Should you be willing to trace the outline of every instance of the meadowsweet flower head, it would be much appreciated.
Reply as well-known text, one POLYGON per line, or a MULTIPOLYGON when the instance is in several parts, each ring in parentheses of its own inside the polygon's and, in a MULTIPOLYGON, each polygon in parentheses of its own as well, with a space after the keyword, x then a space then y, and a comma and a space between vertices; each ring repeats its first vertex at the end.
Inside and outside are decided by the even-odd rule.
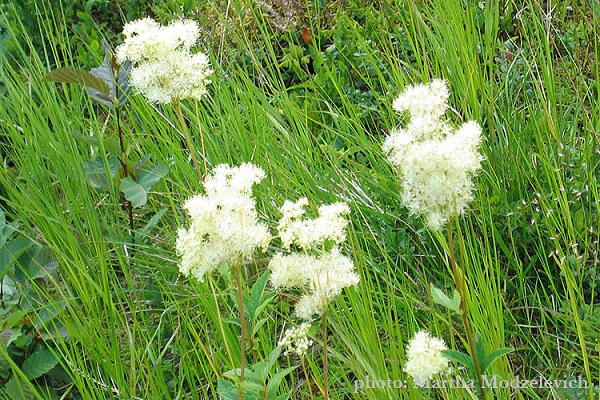
POLYGON ((278 342, 278 346, 285 348, 284 356, 293 353, 301 357, 305 355, 308 349, 314 342, 308 337, 309 331, 311 327, 310 323, 304 322, 301 325, 287 329, 282 339, 278 342))
POLYGON ((417 386, 423 386, 433 375, 441 373, 447 370, 449 361, 441 352, 447 349, 446 345, 443 340, 433 337, 427 331, 420 331, 415 334, 413 339, 409 342, 407 350, 407 360, 404 369, 405 372, 412 376, 417 386))
POLYGON ((126 24, 123 31, 125 38, 124 43, 116 48, 116 58, 121 63, 128 59, 133 65, 130 75, 130 83, 138 92, 143 94, 150 102, 159 103, 168 103, 187 98, 194 98, 199 99, 206 94, 212 72, 207 55, 201 52, 193 54, 191 51, 198 41, 199 35, 199 27, 195 21, 187 20, 176 21, 166 26, 162 26, 149 17, 126 24))
POLYGON ((265 175, 261 169, 251 164, 243 164, 237 168, 224 165, 218 166, 204 183, 206 194, 195 196, 185 202, 184 206, 190 217, 190 224, 188 229, 181 228, 178 232, 176 249, 181 258, 179 268, 183 275, 191 275, 202 281, 205 275, 220 267, 230 267, 252 256, 257 248, 266 249, 270 239, 268 228, 265 224, 258 222, 255 204, 251 191, 252 185, 260 182, 265 175))
POLYGON ((277 228, 284 247, 288 250, 293 244, 303 249, 308 249, 323 244, 325 241, 330 240, 338 244, 344 241, 346 237, 346 227, 349 221, 342 216, 349 214, 350 210, 347 204, 340 202, 319 207, 319 216, 315 219, 301 219, 305 212, 303 207, 309 204, 306 198, 302 198, 295 202, 286 201, 281 208, 283 215, 277 228))
POLYGON ((402 181, 402 201, 412 214, 424 215, 426 224, 430 229, 439 229, 452 217, 462 214, 473 197, 474 184, 472 180, 480 168, 483 158, 478 151, 481 139, 481 128, 476 122, 470 121, 455 129, 443 118, 449 93, 445 81, 435 80, 429 84, 410 87, 394 102, 394 108, 398 111, 408 111, 411 119, 407 127, 393 131, 383 144, 383 149, 388 155, 390 162, 395 166, 402 181))
POLYGON ((271 271, 270 282, 275 289, 299 287, 308 292, 301 296, 295 308, 295 313, 297 317, 307 320, 311 319, 314 315, 321 315, 325 310, 330 302, 347 287, 357 285, 361 279, 354 271, 354 265, 350 258, 342 254, 338 247, 334 247, 329 251, 317 256, 303 253, 277 254, 271 260, 268 267, 271 271))

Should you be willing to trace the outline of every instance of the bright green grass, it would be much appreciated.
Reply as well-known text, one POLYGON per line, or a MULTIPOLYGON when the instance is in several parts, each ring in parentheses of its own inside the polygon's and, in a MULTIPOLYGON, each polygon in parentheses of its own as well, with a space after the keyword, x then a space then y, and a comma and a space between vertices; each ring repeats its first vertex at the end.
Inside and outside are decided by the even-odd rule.
MULTIPOLYGON (((580 376, 597 386, 600 378, 598 284, 598 213, 600 201, 598 186, 600 93, 598 64, 581 61, 584 56, 597 57, 597 18, 583 1, 574 13, 557 6, 556 18, 548 21, 535 1, 520 7, 510 4, 439 1, 410 2, 389 0, 361 12, 367 21, 353 24, 342 8, 337 14, 355 45, 363 44, 361 59, 372 69, 324 66, 289 89, 270 38, 277 34, 268 22, 250 12, 256 30, 250 39, 241 28, 231 31, 237 47, 213 53, 216 75, 206 100, 181 104, 200 149, 199 132, 203 132, 208 164, 254 162, 269 175, 255 190, 261 217, 275 225, 282 201, 307 196, 313 205, 342 200, 350 203, 352 224, 347 245, 362 282, 339 297, 329 310, 330 398, 470 399, 462 388, 431 391, 385 388, 354 394, 355 379, 404 380, 405 345, 417 329, 427 329, 459 351, 466 347, 461 321, 433 303, 427 291, 432 283, 450 293, 454 285, 439 244, 417 218, 408 216, 399 201, 400 186, 380 147, 385 134, 402 121, 391 109, 392 101, 405 85, 438 77, 447 78, 452 92, 451 103, 461 117, 478 120, 485 129, 485 160, 472 209, 461 220, 460 237, 468 283, 470 315, 474 331, 482 335, 489 348, 511 347, 516 350, 493 365, 489 372, 505 379, 580 376), (560 41, 572 20, 590 23, 588 43, 571 50, 560 41), (346 92, 348 79, 360 80, 371 90, 376 109, 369 111, 346 92), (515 63, 505 59, 504 14, 512 11, 517 24, 515 63), (401 27, 414 53, 412 63, 392 41, 389 33, 401 27), (227 51, 244 56, 248 63, 225 63, 227 51)), ((53 67, 74 62, 69 25, 41 1, 38 25, 48 53, 39 55, 15 18, 6 23, 5 36, 19 38, 10 58, 3 55, 0 66, 3 87, 0 123, 5 160, 0 177, 8 218, 21 219, 23 232, 49 247, 61 265, 49 281, 38 285, 42 299, 39 310, 51 303, 61 310, 54 322, 65 327, 66 335, 47 342, 73 383, 61 391, 67 399, 135 398, 152 399, 216 398, 217 378, 239 365, 239 328, 226 320, 237 313, 230 289, 218 274, 203 284, 179 277, 174 244, 178 228, 186 223, 180 204, 201 188, 177 127, 176 117, 168 107, 153 108, 137 95, 126 110, 126 135, 132 160, 150 154, 153 160, 169 164, 169 175, 153 188, 148 204, 135 211, 138 229, 163 207, 167 211, 146 240, 133 245, 129 239, 127 217, 118 201, 118 188, 106 193, 91 190, 82 166, 92 150, 72 134, 111 135, 115 117, 91 102, 81 87, 49 84, 40 79, 53 67)), ((282 328, 292 322, 290 305, 280 296, 263 316, 267 318, 247 355, 250 363, 261 361, 276 345, 282 328)), ((315 345, 304 370, 299 367, 282 385, 280 393, 290 392, 293 399, 311 399, 319 391, 312 381, 322 382, 320 334, 315 331, 315 345)), ((575 398, 575 394, 533 389, 499 390, 489 393, 493 399, 575 398)), ((264 271, 265 263, 260 261, 247 268, 249 285, 264 271)), ((35 383, 19 380, 34 398, 48 398, 35 383)), ((298 365, 298 360, 281 357, 281 366, 298 365)), ((578 398, 598 397, 591 387, 578 398)), ((232 14, 244 5, 232 1, 232 14)))

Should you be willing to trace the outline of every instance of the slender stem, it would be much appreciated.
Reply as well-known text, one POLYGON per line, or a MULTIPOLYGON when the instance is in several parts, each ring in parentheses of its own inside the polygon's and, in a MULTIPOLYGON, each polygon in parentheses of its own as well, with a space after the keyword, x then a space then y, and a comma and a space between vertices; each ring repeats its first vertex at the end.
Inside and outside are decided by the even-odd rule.
POLYGON ((190 152, 193 164, 198 176, 199 180, 202 181, 203 179, 203 175, 197 158, 196 151, 190 136, 188 128, 180 108, 180 104, 178 100, 173 100, 173 108, 178 119, 187 144, 188 149, 190 152))
POLYGON ((303 373, 306 378, 307 385, 311 400, 315 398, 314 394, 312 390, 312 385, 310 377, 310 373, 307 368, 305 358, 301 356, 301 361, 303 373))
POLYGON ((204 172, 208 171, 207 159, 206 154, 205 148, 204 137, 201 123, 198 114, 198 104, 196 101, 196 112, 197 128, 199 132, 200 139, 201 145, 201 149, 203 158, 204 172))
POLYGON ((238 389, 238 400, 243 400, 243 395, 242 384, 245 378, 246 350, 246 346, 247 326, 244 309, 244 300, 241 275, 242 273, 241 265, 236 272, 235 270, 236 288, 236 296, 238 304, 238 308, 241 325, 240 350, 241 354, 240 371, 240 386, 238 389))
POLYGON ((462 312, 461 316, 473 360, 478 381, 482 400, 486 400, 487 396, 484 389, 482 373, 477 352, 476 351, 474 339, 470 322, 467 311, 466 296, 467 290, 464 276, 457 263, 454 249, 453 228, 452 223, 448 222, 447 226, 449 257, 456 288, 461 296, 461 300, 460 307, 462 312))
MULTIPOLYGON (((124 135, 121 124, 121 118, 120 107, 117 105, 114 106, 117 131, 119 140, 120 152, 118 159, 123 169, 123 174, 125 177, 129 177, 133 178, 129 169, 126 159, 126 151, 124 141, 124 135)), ((126 211, 127 211, 128 217, 129 228, 132 241, 135 241, 135 226, 134 222, 133 209, 131 201, 125 199, 121 193, 121 200, 126 211)), ((117 84, 117 90, 116 95, 118 99, 119 93, 117 84)))
POLYGON ((322 322, 323 338, 323 392, 324 400, 329 400, 329 381, 328 358, 328 350, 327 346, 328 342, 327 321, 327 308, 323 313, 321 321, 322 322))

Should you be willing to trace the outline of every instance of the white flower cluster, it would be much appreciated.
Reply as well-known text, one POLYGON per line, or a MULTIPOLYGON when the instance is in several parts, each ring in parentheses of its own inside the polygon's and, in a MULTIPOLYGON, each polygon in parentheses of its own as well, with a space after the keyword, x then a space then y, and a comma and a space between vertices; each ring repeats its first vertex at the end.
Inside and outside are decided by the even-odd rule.
POLYGON ((231 167, 225 164, 217 166, 204 183, 206 195, 198 195, 187 200, 184 206, 191 219, 189 229, 179 229, 176 245, 176 249, 181 258, 179 266, 181 273, 187 276, 191 275, 203 282, 205 275, 222 266, 229 267, 250 257, 258 247, 266 249, 271 238, 266 225, 258 221, 254 200, 252 196, 252 186, 260 182, 266 175, 262 169, 247 162, 238 167, 231 167))
POLYGON ((162 26, 149 17, 127 23, 122 31, 125 37, 124 43, 116 48, 116 58, 121 63, 129 59, 134 65, 130 73, 130 83, 138 92, 143 94, 150 102, 161 103, 166 103, 187 98, 199 99, 208 92, 206 87, 210 82, 210 76, 213 72, 210 68, 210 63, 206 54, 200 52, 193 54, 191 48, 197 44, 199 36, 199 27, 195 21, 187 20, 175 21, 167 26, 162 26))
POLYGON ((407 350, 407 361, 404 368, 405 372, 412 376, 417 386, 422 386, 434 375, 447 371, 449 361, 441 352, 448 349, 443 340, 431 336, 427 331, 420 331, 415 334, 413 339, 409 342, 407 350))
POLYGON ((350 258, 342 254, 337 245, 345 241, 348 221, 342 216, 349 213, 349 207, 343 203, 320 206, 319 215, 316 219, 310 220, 300 219, 304 214, 304 206, 309 203, 304 197, 295 203, 286 201, 281 208, 283 215, 278 227, 279 234, 285 248, 289 249, 293 244, 302 249, 303 253, 276 254, 268 264, 271 271, 270 282, 275 289, 296 287, 305 289, 309 292, 302 296, 296 305, 295 312, 298 317, 307 320, 311 319, 316 314, 322 314, 331 300, 342 292, 344 288, 358 284, 360 278, 354 271, 354 265, 350 258), (318 255, 310 254, 308 250, 321 246, 328 241, 335 243, 331 250, 322 252, 318 255))
POLYGON ((304 322, 301 325, 287 329, 282 339, 278 342, 278 346, 286 348, 285 349, 284 355, 288 356, 291 352, 301 357, 304 356, 313 342, 308 336, 309 331, 311 327, 310 323, 304 322))
POLYGON ((478 151, 481 139, 481 128, 475 121, 469 121, 456 130, 444 119, 449 92, 444 80, 434 80, 426 85, 409 86, 394 102, 394 109, 399 112, 408 111, 411 120, 404 129, 394 130, 384 143, 383 148, 388 155, 391 163, 397 168, 403 182, 402 202, 414 214, 425 215, 427 226, 432 229, 440 229, 450 217, 460 215, 472 199, 474 186, 472 179, 480 168, 483 157, 478 151))

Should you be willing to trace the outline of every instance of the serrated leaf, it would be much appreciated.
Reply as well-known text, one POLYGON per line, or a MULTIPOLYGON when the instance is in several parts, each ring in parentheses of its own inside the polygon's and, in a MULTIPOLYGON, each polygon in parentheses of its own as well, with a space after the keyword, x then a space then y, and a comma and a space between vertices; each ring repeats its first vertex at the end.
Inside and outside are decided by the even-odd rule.
POLYGON ((486 355, 481 362, 481 371, 483 375, 489 367, 499 358, 512 352, 514 350, 511 348, 499 348, 486 355))
POLYGON ((81 84, 89 88, 106 96, 109 96, 109 86, 106 81, 89 72, 70 67, 62 67, 51 71, 43 77, 44 80, 59 83, 81 84))
POLYGON ((443 306, 461 315, 462 311, 460 308, 461 301, 461 297, 456 288, 453 293, 453 299, 449 298, 444 292, 436 287, 432 283, 431 288, 431 293, 432 299, 435 303, 443 306))
POLYGON ((168 172, 168 166, 158 163, 147 166, 144 166, 136 177, 136 181, 146 190, 150 190, 152 186, 163 178, 168 172))
POLYGON ((126 200, 131 202, 132 207, 140 207, 144 206, 147 202, 147 193, 145 189, 138 183, 129 177, 121 178, 120 190, 123 194, 126 200))
POLYGON ((57 361, 50 351, 43 350, 34 353, 26 359, 23 363, 21 368, 26 377, 30 380, 36 379, 47 373, 57 365, 57 361))

